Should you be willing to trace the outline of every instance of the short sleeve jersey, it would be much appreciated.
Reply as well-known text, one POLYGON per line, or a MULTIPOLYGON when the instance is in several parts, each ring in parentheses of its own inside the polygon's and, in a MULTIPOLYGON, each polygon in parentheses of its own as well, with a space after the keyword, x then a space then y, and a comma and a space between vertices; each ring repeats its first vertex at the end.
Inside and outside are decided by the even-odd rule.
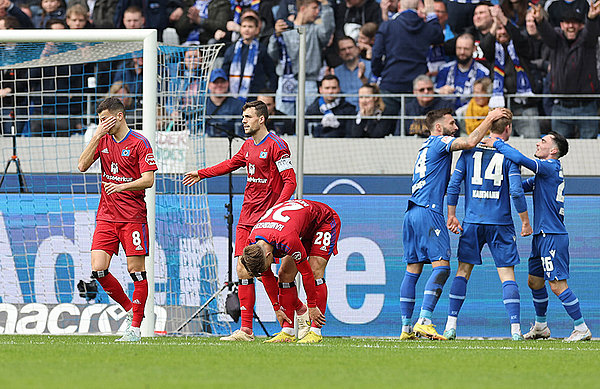
POLYGON ((238 225, 252 227, 267 210, 274 205, 281 194, 284 183, 280 173, 293 167, 291 160, 289 147, 285 141, 275 134, 270 133, 258 144, 254 144, 253 138, 247 139, 235 157, 244 159, 247 170, 247 181, 242 208, 238 225))
POLYGON ((274 247, 273 256, 282 257, 286 255, 291 255, 297 263, 307 258, 308 254, 302 242, 303 238, 312 240, 313 235, 323 223, 335 223, 335 211, 325 204, 319 202, 307 200, 290 200, 279 204, 268 210, 266 214, 259 220, 252 230, 249 239, 249 243, 254 243, 259 240, 264 240, 274 247))
POLYGON ((413 171, 411 197, 408 201, 423 207, 427 207, 436 212, 443 214, 443 205, 444 197, 450 176, 452 158, 451 145, 455 138, 450 136, 438 136, 431 136, 421 145, 413 171))
MULTIPOLYGON (((131 182, 141 178, 141 174, 148 171, 156 171, 157 167, 152 148, 148 140, 142 135, 131 129, 122 141, 117 142, 113 136, 107 135, 101 138, 94 155, 94 160, 100 158, 101 163, 102 181, 118 184, 131 182)), ((101 196, 96 219, 100 220, 116 222, 147 223, 147 213, 144 190, 136 191, 124 191, 107 195, 103 185, 101 185, 101 196)))
POLYGON ((465 216, 464 221, 470 223, 498 225, 513 225, 513 220, 511 214, 510 195, 514 188, 515 195, 520 197, 524 200, 524 194, 521 185, 521 176, 518 166, 496 150, 482 147, 477 147, 470 150, 463 150, 461 156, 458 161, 448 187, 448 205, 455 205, 460 191, 460 181, 464 182, 465 188, 465 216))

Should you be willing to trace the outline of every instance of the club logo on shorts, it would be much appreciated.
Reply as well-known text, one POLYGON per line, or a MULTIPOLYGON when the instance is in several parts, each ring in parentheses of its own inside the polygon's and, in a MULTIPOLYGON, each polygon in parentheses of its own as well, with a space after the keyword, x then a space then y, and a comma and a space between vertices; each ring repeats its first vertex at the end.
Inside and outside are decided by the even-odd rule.
POLYGON ((268 154, 268 152, 266 151, 261 151, 259 155, 259 158, 262 159, 266 159, 268 154))
POLYGON ((255 173, 255 165, 250 163, 248 165, 248 174, 250 175, 254 175, 255 173))
POLYGON ((148 153, 145 158, 145 162, 149 165, 156 165, 156 163, 155 158, 153 153, 148 153))
POLYGON ((122 150, 122 154, 121 155, 125 157, 126 157, 130 156, 131 150, 127 149, 123 149, 125 150, 122 150))
POLYGON ((114 175, 118 174, 119 170, 117 162, 111 162, 111 167, 110 169, 112 174, 114 175))

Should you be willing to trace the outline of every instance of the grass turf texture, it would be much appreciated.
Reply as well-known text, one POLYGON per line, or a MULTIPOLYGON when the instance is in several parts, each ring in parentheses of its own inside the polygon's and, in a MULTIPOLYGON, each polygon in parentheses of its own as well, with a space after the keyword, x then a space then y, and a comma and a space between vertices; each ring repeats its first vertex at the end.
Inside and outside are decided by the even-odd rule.
POLYGON ((323 343, 310 345, 288 344, 263 344, 261 339, 248 343, 227 343, 214 338, 151 338, 136 344, 114 343, 115 337, 87 336, 22 336, 0 335, 0 388, 74 388, 129 388, 158 387, 162 388, 235 386, 240 387, 299 387, 407 387, 438 388, 503 387, 586 388, 597 387, 600 377, 600 341, 570 344, 557 340, 514 342, 509 340, 401 341, 394 339, 366 339, 326 338, 323 343))

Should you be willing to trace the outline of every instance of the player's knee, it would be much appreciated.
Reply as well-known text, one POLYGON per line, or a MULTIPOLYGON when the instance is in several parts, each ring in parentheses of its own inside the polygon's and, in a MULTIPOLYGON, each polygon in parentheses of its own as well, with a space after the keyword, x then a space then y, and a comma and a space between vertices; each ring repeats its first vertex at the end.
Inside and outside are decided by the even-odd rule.
POLYGON ((543 287, 545 282, 544 279, 538 277, 534 277, 536 278, 530 276, 528 279, 528 287, 533 290, 537 290, 542 288, 543 287))
POLYGON ((92 271, 91 279, 99 279, 104 277, 108 275, 109 274, 109 270, 107 269, 104 270, 92 271))
POLYGON ((560 281, 550 281, 549 284, 552 291, 556 296, 558 296, 565 291, 568 287, 566 281, 562 280, 560 281))
POLYGON ((435 283, 440 285, 444 285, 448 278, 450 274, 450 267, 448 266, 439 266, 435 268, 434 269, 433 273, 435 283))

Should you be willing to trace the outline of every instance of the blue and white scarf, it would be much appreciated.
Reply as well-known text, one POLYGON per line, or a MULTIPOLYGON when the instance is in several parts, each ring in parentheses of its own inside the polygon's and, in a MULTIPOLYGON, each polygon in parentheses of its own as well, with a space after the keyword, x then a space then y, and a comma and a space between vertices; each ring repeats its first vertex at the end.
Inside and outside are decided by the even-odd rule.
POLYGON ((243 71, 241 65, 241 61, 243 44, 243 40, 239 39, 236 43, 234 50, 234 54, 229 73, 230 92, 245 103, 247 94, 249 93, 250 88, 258 58, 259 44, 258 40, 254 39, 250 44, 248 50, 248 54, 243 71))
POLYGON ((332 103, 326 103, 322 95, 319 99, 319 108, 320 112, 324 114, 323 119, 322 117, 321 123, 323 127, 338 128, 340 125, 340 123, 336 117, 332 110, 339 106, 341 102, 341 98, 336 98, 332 103))
POLYGON ((289 103, 295 103, 296 99, 293 95, 297 94, 298 88, 298 82, 294 76, 291 59, 287 53, 287 48, 284 40, 282 36, 276 36, 276 39, 280 47, 281 52, 280 63, 283 68, 283 75, 281 76, 282 102, 289 103))
MULTIPOLYGON (((504 107, 505 105, 504 96, 504 89, 505 67, 506 61, 504 47, 499 42, 495 42, 495 54, 494 75, 492 96, 489 102, 489 108, 504 107)), ((506 49, 514 65, 517 79, 517 89, 516 93, 525 96, 532 96, 533 94, 530 82, 524 69, 520 64, 520 61, 516 53, 513 42, 514 41, 510 40, 506 49)), ((515 99, 516 102, 520 103, 524 103, 525 99, 515 99)))
POLYGON ((210 4, 211 0, 196 0, 194 4, 194 7, 199 10, 199 15, 201 19, 207 19, 208 17, 208 5, 210 4))

